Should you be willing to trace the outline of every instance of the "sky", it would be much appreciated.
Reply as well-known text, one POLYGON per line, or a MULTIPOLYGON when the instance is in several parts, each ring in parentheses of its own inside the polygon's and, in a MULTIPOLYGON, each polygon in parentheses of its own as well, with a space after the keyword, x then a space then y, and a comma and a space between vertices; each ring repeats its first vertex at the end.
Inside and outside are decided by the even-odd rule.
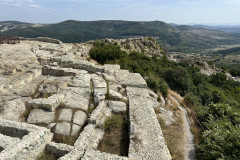
POLYGON ((169 23, 184 24, 196 23, 197 24, 240 24, 240 0, 0 0, 0 21, 14 20, 33 23, 55 23, 67 20, 92 21, 93 20, 118 20, 141 21, 153 21, 157 20, 169 23))

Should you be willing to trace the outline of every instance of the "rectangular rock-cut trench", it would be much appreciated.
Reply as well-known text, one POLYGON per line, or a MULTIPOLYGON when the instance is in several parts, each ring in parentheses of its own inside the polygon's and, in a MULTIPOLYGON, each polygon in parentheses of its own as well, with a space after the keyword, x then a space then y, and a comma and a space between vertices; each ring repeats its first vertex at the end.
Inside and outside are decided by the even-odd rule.
POLYGON ((0 133, 4 135, 12 137, 16 137, 22 139, 22 137, 23 137, 29 133, 27 130, 23 130, 23 129, 16 128, 5 126, 0 126, 0 133))
POLYGON ((103 138, 99 144, 98 149, 99 151, 108 153, 115 154, 119 156, 123 156, 126 157, 128 156, 129 142, 129 134, 128 129, 129 131, 128 113, 123 113, 121 114, 112 114, 112 116, 106 119, 108 124, 110 124, 110 126, 108 127, 104 127, 105 131, 103 138))
POLYGON ((0 147, 0 151, 1 153, 4 149, 5 148, 0 147))

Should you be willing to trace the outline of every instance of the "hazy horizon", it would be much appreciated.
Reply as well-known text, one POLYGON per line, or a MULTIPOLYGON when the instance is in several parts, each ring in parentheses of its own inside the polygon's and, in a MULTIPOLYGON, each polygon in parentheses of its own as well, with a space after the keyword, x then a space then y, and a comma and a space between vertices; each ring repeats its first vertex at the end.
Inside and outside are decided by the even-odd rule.
POLYGON ((56 23, 68 20, 86 21, 105 20, 143 21, 163 21, 167 23, 184 24, 232 25, 240 25, 240 21, 238 17, 240 14, 240 0, 165 0, 151 0, 147 1, 139 0, 138 1, 134 0, 0 0, 0 21, 7 21, 12 20, 31 23, 56 23))

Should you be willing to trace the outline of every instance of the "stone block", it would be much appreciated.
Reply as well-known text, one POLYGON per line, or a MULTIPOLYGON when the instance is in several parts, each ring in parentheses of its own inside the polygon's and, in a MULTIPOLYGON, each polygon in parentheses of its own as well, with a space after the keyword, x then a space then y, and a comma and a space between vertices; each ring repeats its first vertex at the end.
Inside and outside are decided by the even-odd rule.
POLYGON ((94 111, 92 113, 90 116, 89 120, 88 118, 88 123, 95 124, 97 124, 98 120, 99 122, 101 118, 104 113, 105 109, 106 109, 106 105, 107 105, 106 101, 101 101, 94 111))
POLYGON ((66 136, 69 136, 71 128, 71 124, 66 122, 60 122, 62 123, 57 123, 55 129, 54 133, 66 136))
POLYGON ((62 109, 59 115, 58 120, 59 121, 67 122, 71 122, 72 118, 72 109, 62 109))
POLYGON ((105 64, 104 67, 104 72, 111 75, 115 75, 114 74, 115 71, 119 71, 120 69, 120 65, 119 65, 105 64))
POLYGON ((85 112, 78 110, 80 111, 76 111, 74 114, 73 119, 73 123, 78 125, 81 126, 84 124, 87 119, 87 116, 85 112))
POLYGON ((93 74, 92 77, 93 87, 96 88, 106 88, 107 86, 106 81, 101 77, 95 74, 93 74))
POLYGON ((71 91, 66 91, 62 92, 67 96, 65 96, 65 100, 61 103, 65 106, 71 108, 80 109, 86 111, 88 110, 89 96, 90 93, 88 93, 88 97, 87 97, 83 94, 78 93, 71 91))
POLYGON ((109 104, 109 107, 112 111, 114 113, 120 113, 125 112, 127 107, 126 108, 126 104, 124 102, 116 101, 109 101, 108 106, 109 104))
POLYGON ((55 116, 55 112, 48 112, 41 109, 33 109, 30 113, 27 119, 28 124, 29 123, 36 124, 48 124, 54 121, 55 116))
POLYGON ((30 100, 30 98, 20 98, 12 100, 6 102, 6 103, 3 104, 3 110, 0 114, 1 115, 3 119, 17 121, 21 121, 22 116, 24 113, 26 109, 25 106, 24 102, 30 100))
POLYGON ((56 107, 58 107, 61 102, 63 101, 65 96, 62 94, 55 94, 53 95, 46 99, 46 98, 33 99, 29 101, 28 101, 27 105, 32 108, 36 108, 43 109, 50 111, 55 111, 56 107))
POLYGON ((71 137, 72 136, 76 136, 80 130, 82 128, 78 125, 73 124, 72 127, 71 137))
POLYGON ((111 99, 116 100, 121 100, 122 98, 122 94, 121 94, 118 92, 111 90, 109 90, 109 92, 111 99))

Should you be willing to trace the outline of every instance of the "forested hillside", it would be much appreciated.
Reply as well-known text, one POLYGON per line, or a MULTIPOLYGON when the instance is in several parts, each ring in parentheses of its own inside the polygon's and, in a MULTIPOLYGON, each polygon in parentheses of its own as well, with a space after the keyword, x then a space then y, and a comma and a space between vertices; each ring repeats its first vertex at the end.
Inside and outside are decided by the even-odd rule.
POLYGON ((42 37, 42 36, 55 38, 67 43, 84 42, 89 40, 93 40, 107 38, 121 38, 145 36, 152 36, 167 49, 170 51, 195 52, 201 51, 205 49, 213 48, 221 44, 231 44, 240 43, 240 38, 224 32, 212 29, 196 28, 189 26, 173 26, 163 22, 159 21, 146 22, 124 21, 76 21, 70 20, 59 23, 36 28, 35 27, 21 28, 12 29, 8 31, 0 33, 6 35, 27 37, 29 38, 42 37))

